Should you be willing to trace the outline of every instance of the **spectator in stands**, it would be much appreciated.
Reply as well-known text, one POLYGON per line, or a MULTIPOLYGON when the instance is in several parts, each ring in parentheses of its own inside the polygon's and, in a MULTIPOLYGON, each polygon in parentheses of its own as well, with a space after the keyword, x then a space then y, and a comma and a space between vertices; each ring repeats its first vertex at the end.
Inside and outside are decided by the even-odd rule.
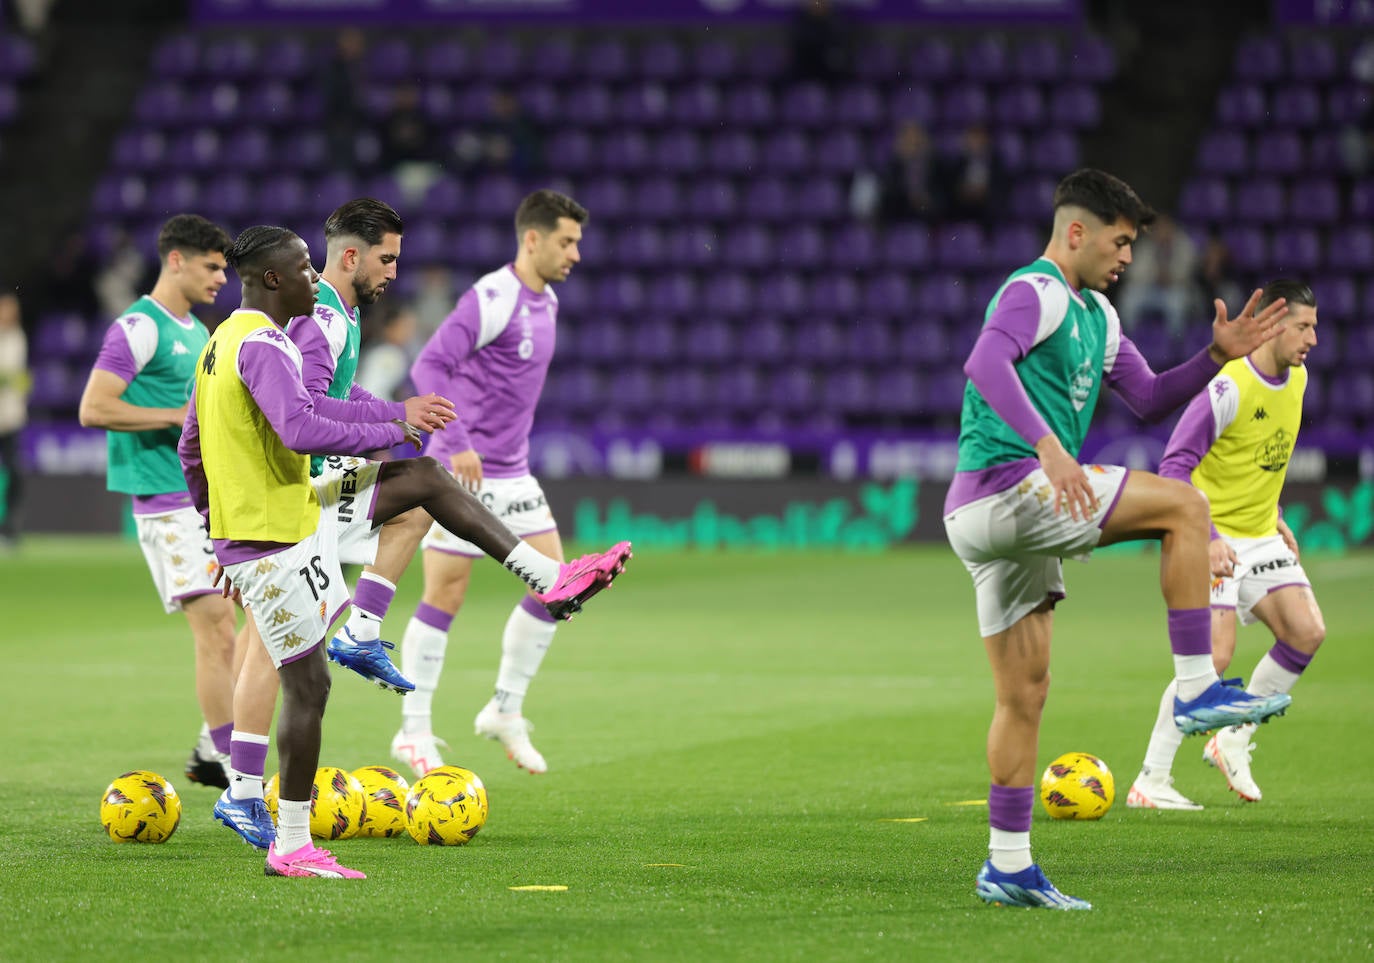
POLYGON ((70 229, 64 233, 47 262, 47 268, 41 284, 37 285, 32 300, 26 296, 27 307, 36 318, 55 313, 73 313, 88 319, 101 317, 93 282, 99 268, 88 246, 84 232, 78 229, 70 229))
POLYGON ((1124 288, 1118 300, 1120 318, 1127 331, 1134 330, 1151 315, 1162 319, 1171 335, 1179 335, 1197 314, 1195 277, 1199 269, 1199 258, 1196 244, 1169 216, 1160 215, 1150 233, 1141 237, 1134 247, 1134 258, 1125 275, 1124 288))
POLYGON ((841 80, 849 74, 853 60, 853 42, 850 28, 835 13, 829 0, 806 0, 793 22, 791 33, 792 70, 797 79, 819 81, 825 83, 841 80))
POLYGON ((382 167, 391 172, 411 200, 416 202, 441 174, 438 152, 438 142, 430 123, 421 106, 421 89, 416 83, 399 86, 394 92, 391 107, 381 129, 381 147, 379 161, 382 167))
POLYGON ((1234 276, 1229 247, 1217 233, 1211 232, 1208 237, 1199 260, 1194 280, 1202 304, 1207 304, 1219 298, 1228 303, 1241 300, 1244 295, 1244 290, 1234 276))
POLYGON ((919 123, 913 120, 905 120, 898 128, 891 154, 879 178, 878 197, 878 216, 883 223, 933 219, 940 213, 940 198, 936 184, 937 160, 927 133, 919 123))
POLYGON ((363 59, 365 51, 365 40, 363 32, 356 28, 348 28, 339 32, 336 39, 335 52, 325 67, 321 85, 323 90, 326 134, 329 147, 330 162, 335 169, 352 172, 358 167, 355 138, 357 133, 355 123, 363 92, 363 59))
POLYGON ((121 231, 104 265, 97 274, 94 281, 95 292, 100 304, 100 317, 118 317, 128 305, 137 300, 142 291, 150 289, 152 284, 147 280, 150 264, 128 234, 121 231))
POLYGON ((363 344, 356 383, 378 398, 401 401, 408 395, 403 390, 408 384, 409 371, 413 358, 412 346, 417 330, 416 312, 406 307, 391 307, 381 321, 380 336, 363 344))
POLYGON ((474 173, 494 172, 509 173, 521 179, 544 171, 544 146, 541 132, 525 112, 518 98, 510 91, 498 89, 492 94, 486 119, 477 127, 462 132, 454 139, 453 150, 461 168, 474 173))
POLYGON ((992 142, 988 126, 976 122, 965 129, 956 152, 941 163, 938 181, 940 194, 945 198, 945 216, 951 221, 975 221, 989 226, 1004 213, 1008 190, 1008 176, 992 142))
POLYGON ((13 548, 19 533, 19 510, 23 489, 23 477, 20 447, 20 436, 27 418, 27 398, 31 382, 28 368, 27 343, 21 320, 20 302, 14 293, 7 291, 0 293, 0 469, 5 473, 3 514, 0 518, 0 549, 13 548))

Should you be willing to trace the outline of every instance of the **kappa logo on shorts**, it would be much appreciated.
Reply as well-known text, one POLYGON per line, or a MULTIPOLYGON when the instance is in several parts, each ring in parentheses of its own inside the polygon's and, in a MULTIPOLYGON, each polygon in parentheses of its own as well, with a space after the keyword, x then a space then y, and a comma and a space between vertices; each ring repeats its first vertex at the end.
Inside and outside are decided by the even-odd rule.
POLYGON ((174 579, 174 584, 179 588, 184 587, 188 584, 188 580, 184 577, 178 577, 174 579))
POLYGON ((306 642, 305 638, 295 633, 291 633, 282 640, 282 647, 288 649, 298 647, 306 642))
POLYGON ((267 600, 274 600, 282 595, 284 590, 274 584, 270 584, 262 592, 263 598, 267 600))
POLYGON ((274 571, 279 567, 276 563, 268 559, 263 559, 258 561, 254 571, 258 575, 264 575, 274 571))
POLYGON ((179 567, 185 563, 184 557, 178 554, 173 554, 170 560, 172 565, 179 567))
POLYGON ((174 533, 169 533, 164 536, 164 541, 169 545, 176 544, 179 540, 178 536, 174 533))
POLYGON ((272 626, 280 626, 295 620, 297 616, 288 610, 283 609, 275 611, 269 621, 272 626))

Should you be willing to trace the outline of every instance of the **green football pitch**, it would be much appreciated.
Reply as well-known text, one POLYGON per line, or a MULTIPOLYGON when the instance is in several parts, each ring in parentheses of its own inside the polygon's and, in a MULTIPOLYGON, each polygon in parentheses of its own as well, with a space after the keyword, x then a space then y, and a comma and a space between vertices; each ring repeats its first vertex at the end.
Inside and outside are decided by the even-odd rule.
MULTIPOLYGON (((984 739, 993 699, 964 570, 938 545, 877 555, 640 553, 618 585, 560 632, 525 705, 551 772, 533 778, 470 729, 495 677, 501 628, 519 587, 493 564, 479 567, 468 606, 455 624, 434 716, 451 761, 477 771, 490 789, 491 815, 483 832, 466 848, 418 847, 408 838, 343 840, 330 847, 367 881, 265 879, 262 857, 210 818, 215 791, 186 782, 180 770, 199 728, 185 620, 160 613, 136 544, 109 539, 34 538, 0 562, 3 755, 0 782, 0 958, 388 959, 653 960, 1065 959, 1310 960, 1374 958, 1374 740, 1369 736, 1374 689, 1373 554, 1306 558, 1330 631, 1286 718, 1260 729, 1254 763, 1264 802, 1243 805, 1201 761, 1202 739, 1187 740, 1174 772, 1182 791, 1207 805, 1200 813, 1133 812, 1123 804, 1171 668, 1153 554, 1109 553, 1087 565, 1067 564, 1070 599, 1060 610, 1040 765, 1071 749, 1099 754, 1115 771, 1117 803, 1101 822, 1053 822, 1037 807, 1032 839, 1037 859, 1061 888, 1096 904, 1090 914, 986 908, 973 895, 973 877, 986 854, 984 739), (116 845, 100 830, 97 800, 112 777, 138 767, 169 776, 184 801, 181 827, 165 845, 116 845)), ((401 700, 338 672, 325 724, 321 763, 347 768, 387 762, 401 700)), ((404 580, 385 633, 397 641, 419 593, 419 565, 404 580)), ((1243 631, 1235 668, 1248 675, 1269 639, 1261 626, 1243 631)))

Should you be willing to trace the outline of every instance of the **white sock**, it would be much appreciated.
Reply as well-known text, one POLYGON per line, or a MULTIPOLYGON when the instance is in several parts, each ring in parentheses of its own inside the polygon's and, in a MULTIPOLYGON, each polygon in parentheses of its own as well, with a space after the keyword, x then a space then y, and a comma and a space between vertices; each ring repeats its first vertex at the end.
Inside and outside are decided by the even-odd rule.
POLYGON ((260 799, 264 798, 263 788, 264 784, 262 775, 256 775, 249 773, 243 773, 230 768, 228 773, 230 785, 229 787, 231 798, 237 800, 260 799))
POLYGON ((546 593, 556 584, 559 573, 560 563, 538 551, 524 541, 520 541, 503 562, 504 566, 522 579, 537 593, 546 593))
POLYGON ((1177 690, 1179 697, 1186 702, 1196 698, 1214 682, 1218 680, 1210 653, 1203 655, 1174 655, 1175 675, 1178 686, 1177 690))
POLYGON ((1147 749, 1141 773, 1155 781, 1167 780, 1171 773, 1172 764, 1185 736, 1174 721, 1174 702, 1178 689, 1177 680, 1169 682, 1161 698, 1157 716, 1147 749))
POLYGON ((309 829, 309 800, 299 801, 279 799, 278 806, 278 817, 276 841, 276 854, 283 855, 291 853, 311 843, 309 829))
POLYGON ((547 652, 557 628, 556 622, 542 620, 525 610, 521 604, 517 604, 508 619, 503 633, 502 654, 494 699, 500 712, 518 714, 522 712, 523 699, 547 652))
MULTIPOLYGON (((380 630, 386 611, 364 610, 355 603, 351 608, 350 615, 346 627, 350 634, 358 641, 375 641, 380 638, 380 630)), ((372 572, 365 572, 360 575, 354 597, 362 596, 373 600, 379 608, 388 607, 396 591, 396 585, 385 578, 372 572), (370 586, 364 585, 369 582, 374 583, 370 586)))
POLYGON ((218 753, 213 741, 208 723, 203 721, 197 742, 196 750, 202 759, 209 759, 214 758, 218 753))
POLYGON ((1267 695, 1290 692, 1300 675, 1286 669, 1278 663, 1266 652, 1260 659, 1253 673, 1247 690, 1256 695, 1267 695))
POLYGON ((990 841, 989 846, 990 860, 996 869, 1002 872, 1013 873, 1026 869, 1032 865, 1030 850, 1030 831, 1020 832, 1008 831, 990 827, 990 841))
POLYGON ((413 617, 407 625, 402 641, 402 674, 414 683, 415 690, 404 695, 402 701, 403 731, 407 733, 432 732, 432 701, 443 667, 449 634, 413 617))

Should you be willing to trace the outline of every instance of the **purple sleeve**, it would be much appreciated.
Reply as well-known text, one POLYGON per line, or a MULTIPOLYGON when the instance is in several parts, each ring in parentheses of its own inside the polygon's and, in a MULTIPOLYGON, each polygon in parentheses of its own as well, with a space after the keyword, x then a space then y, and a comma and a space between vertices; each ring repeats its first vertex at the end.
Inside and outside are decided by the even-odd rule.
POLYGON ((1135 414, 1143 420, 1158 420, 1203 390, 1220 369, 1207 350, 1202 351, 1180 365, 1157 374, 1152 370, 1135 345, 1123 333, 1114 365, 1104 379, 1125 401, 1135 414))
POLYGON ((131 383, 140 371, 128 343, 128 337, 121 325, 113 322, 105 333, 99 353, 93 365, 94 369, 107 371, 121 378, 127 383, 131 383))
MULTIPOLYGON (((458 303, 422 349, 411 368, 411 380, 418 395, 433 393, 452 398, 459 393, 452 387, 460 364, 474 351, 480 336, 481 326, 480 308, 475 290, 470 290, 459 299, 458 303)), ((473 446, 461 413, 446 426, 447 437, 457 452, 469 449, 473 446)))
POLYGON ((188 401, 187 414, 178 445, 178 452, 190 495, 197 510, 208 525, 209 513, 208 484, 203 468, 194 387, 188 401))
MULTIPOLYGON (((1157 473, 1162 477, 1175 479, 1191 485, 1191 474, 1210 449, 1216 433, 1216 422, 1208 393, 1204 391, 1194 397, 1182 414, 1169 439, 1157 473)), ((1221 537, 1213 524, 1210 535, 1213 539, 1221 537)))
POLYGON ((325 396, 333 380, 336 369, 336 360, 326 336, 312 315, 292 318, 286 330, 287 334, 299 349, 302 357, 301 380, 312 399, 325 396))
POLYGON ((402 427, 389 421, 371 424, 342 422, 319 414, 285 351, 262 341, 245 341, 239 351, 239 373, 257 404, 284 444, 293 451, 309 454, 358 454, 391 447, 405 440, 402 427))
POLYGON ((1007 287, 974 346, 964 367, 964 372, 992 409, 1031 447, 1052 432, 1042 415, 1036 410, 1016 372, 1014 362, 1025 356, 1034 344, 1039 325, 1040 309, 1039 299, 1030 283, 1016 282, 1007 287))
POLYGON ((373 423, 395 419, 405 420, 406 414, 404 402, 390 402, 379 399, 354 384, 348 399, 335 399, 325 394, 313 395, 317 413, 333 420, 355 423, 373 423))

